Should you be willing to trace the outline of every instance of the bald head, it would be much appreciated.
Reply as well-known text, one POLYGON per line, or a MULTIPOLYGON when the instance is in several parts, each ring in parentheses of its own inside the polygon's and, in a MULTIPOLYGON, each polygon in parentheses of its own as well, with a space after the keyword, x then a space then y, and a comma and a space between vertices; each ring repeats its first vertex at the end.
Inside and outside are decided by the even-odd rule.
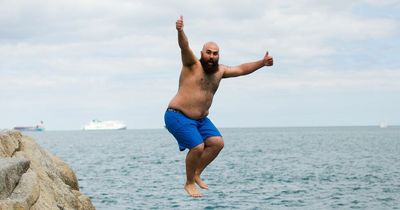
POLYGON ((215 51, 219 51, 219 47, 218 44, 212 41, 208 41, 210 42, 206 42, 203 46, 202 52, 206 52, 208 50, 215 51))

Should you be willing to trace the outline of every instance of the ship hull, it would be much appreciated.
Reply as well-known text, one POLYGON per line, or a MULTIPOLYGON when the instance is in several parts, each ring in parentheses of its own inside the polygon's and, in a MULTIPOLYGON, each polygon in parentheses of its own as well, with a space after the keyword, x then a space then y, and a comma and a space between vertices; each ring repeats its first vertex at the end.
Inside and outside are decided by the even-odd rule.
POLYGON ((42 131, 46 130, 44 128, 36 127, 15 127, 12 129, 20 131, 42 131))

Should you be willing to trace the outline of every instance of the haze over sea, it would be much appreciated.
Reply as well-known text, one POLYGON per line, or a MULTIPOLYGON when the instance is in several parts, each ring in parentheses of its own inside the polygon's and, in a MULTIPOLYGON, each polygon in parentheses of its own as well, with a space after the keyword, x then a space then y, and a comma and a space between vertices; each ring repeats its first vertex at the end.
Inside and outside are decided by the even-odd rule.
POLYGON ((202 190, 204 197, 196 199, 188 197, 183 189, 185 176, 184 165, 185 152, 180 152, 172 136, 165 130, 134 130, 90 132, 86 131, 61 131, 27 132, 23 134, 31 136, 42 146, 68 163, 76 173, 82 192, 90 197, 97 209, 217 209, 289 209, 354 209, 399 209, 400 197, 400 126, 394 126, 382 129, 378 127, 317 127, 295 128, 237 128, 221 129, 225 142, 225 147, 219 156, 204 172, 203 178, 210 185, 210 190, 202 190))

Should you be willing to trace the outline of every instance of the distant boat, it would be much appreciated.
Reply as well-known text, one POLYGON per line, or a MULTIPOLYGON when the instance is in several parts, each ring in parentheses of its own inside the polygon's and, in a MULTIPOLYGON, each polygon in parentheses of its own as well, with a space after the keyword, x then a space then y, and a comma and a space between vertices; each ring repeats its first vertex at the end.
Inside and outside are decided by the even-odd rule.
POLYGON ((43 121, 41 121, 40 124, 39 124, 35 126, 20 126, 12 128, 15 130, 24 131, 44 131, 45 129, 44 124, 43 126, 43 121))
POLYGON ((381 122, 379 125, 380 128, 387 128, 388 126, 389 125, 385 122, 381 122))
POLYGON ((125 123, 121 121, 114 120, 104 121, 97 120, 93 120, 88 123, 84 125, 83 130, 125 130, 127 127, 125 123))

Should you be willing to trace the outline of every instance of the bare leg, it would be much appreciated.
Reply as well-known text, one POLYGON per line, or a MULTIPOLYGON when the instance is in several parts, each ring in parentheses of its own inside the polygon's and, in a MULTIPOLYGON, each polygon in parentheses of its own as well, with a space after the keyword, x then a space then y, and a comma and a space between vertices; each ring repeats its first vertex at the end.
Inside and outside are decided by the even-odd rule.
POLYGON ((193 148, 187 153, 186 160, 186 173, 187 179, 184 188, 189 195, 193 197, 201 197, 202 195, 197 189, 195 185, 195 175, 196 169, 200 163, 201 158, 200 160, 202 154, 204 150, 204 143, 193 148))
POLYGON ((201 155, 200 163, 198 165, 196 169, 194 178, 196 183, 202 188, 204 189, 208 189, 208 185, 200 178, 200 176, 203 171, 218 155, 224 146, 224 142, 222 138, 223 137, 208 137, 204 142, 205 146, 204 150, 201 155))

